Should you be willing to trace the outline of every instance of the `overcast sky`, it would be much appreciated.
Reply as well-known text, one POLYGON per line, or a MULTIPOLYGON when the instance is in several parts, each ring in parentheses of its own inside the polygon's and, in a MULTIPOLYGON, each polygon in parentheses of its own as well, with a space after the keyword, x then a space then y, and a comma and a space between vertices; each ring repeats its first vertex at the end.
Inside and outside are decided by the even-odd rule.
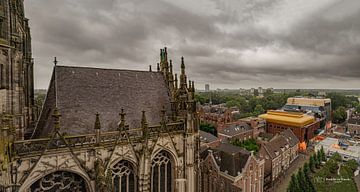
POLYGON ((184 55, 188 78, 195 81, 197 88, 204 89, 204 84, 209 83, 212 88, 249 88, 253 87, 296 88, 360 88, 360 0, 184 0, 25 0, 26 15, 30 20, 32 37, 33 55, 35 62, 35 88, 47 88, 53 65, 53 57, 57 56, 60 65, 92 66, 97 67, 148 70, 148 65, 153 65, 154 70, 159 58, 159 49, 166 45, 169 50, 169 55, 175 65, 175 69, 178 73, 180 66, 180 57, 184 55))

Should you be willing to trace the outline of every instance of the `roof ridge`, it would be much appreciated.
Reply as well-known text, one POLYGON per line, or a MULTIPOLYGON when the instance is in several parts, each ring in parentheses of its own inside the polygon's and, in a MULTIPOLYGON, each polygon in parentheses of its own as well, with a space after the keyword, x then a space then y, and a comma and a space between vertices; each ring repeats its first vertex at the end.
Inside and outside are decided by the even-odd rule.
POLYGON ((162 73, 155 71, 136 70, 130 69, 126 69, 110 68, 93 67, 87 66, 72 66, 60 65, 56 65, 55 68, 70 68, 79 69, 83 69, 104 70, 121 71, 125 71, 138 72, 142 72, 157 73, 162 74, 162 73))

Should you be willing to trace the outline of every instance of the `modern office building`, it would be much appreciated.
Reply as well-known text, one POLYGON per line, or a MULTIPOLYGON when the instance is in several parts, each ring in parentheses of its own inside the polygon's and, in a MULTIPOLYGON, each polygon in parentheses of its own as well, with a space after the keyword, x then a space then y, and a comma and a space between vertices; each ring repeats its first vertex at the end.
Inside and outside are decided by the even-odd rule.
POLYGON ((316 117, 320 118, 321 126, 319 127, 324 128, 331 128, 331 99, 327 98, 317 98, 297 97, 292 97, 287 99, 287 103, 283 108, 283 110, 288 111, 294 111, 306 113, 313 113, 316 117))

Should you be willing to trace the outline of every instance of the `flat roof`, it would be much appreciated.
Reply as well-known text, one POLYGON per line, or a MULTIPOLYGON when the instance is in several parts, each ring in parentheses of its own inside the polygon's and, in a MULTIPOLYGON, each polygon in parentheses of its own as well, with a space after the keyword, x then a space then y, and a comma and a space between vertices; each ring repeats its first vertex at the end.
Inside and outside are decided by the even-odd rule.
POLYGON ((287 99, 287 104, 292 105, 299 105, 316 106, 325 106, 326 103, 331 103, 331 99, 327 98, 315 98, 297 97, 291 97, 287 99))
POLYGON ((267 122, 280 124, 285 125, 298 127, 302 127, 306 126, 315 122, 315 118, 312 116, 306 115, 302 113, 291 112, 279 111, 269 111, 265 114, 263 114, 258 117, 265 119, 267 122))

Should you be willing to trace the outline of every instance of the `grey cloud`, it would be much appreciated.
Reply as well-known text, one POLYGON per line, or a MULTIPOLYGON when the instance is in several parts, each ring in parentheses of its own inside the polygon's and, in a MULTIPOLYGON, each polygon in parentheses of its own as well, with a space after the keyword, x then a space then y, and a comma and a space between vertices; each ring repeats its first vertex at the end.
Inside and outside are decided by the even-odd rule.
MULTIPOLYGON (((275 33, 270 29, 259 24, 262 18, 266 18, 271 11, 276 11, 285 2, 281 0, 272 1, 232 0, 208 0, 214 4, 208 15, 196 11, 197 7, 189 10, 172 1, 164 0, 108 0, 104 1, 92 0, 83 1, 79 0, 27 0, 25 4, 32 31, 34 55, 36 63, 36 86, 46 89, 51 71, 51 61, 53 56, 59 56, 60 64, 72 65, 140 69, 146 70, 150 64, 158 62, 158 49, 167 44, 177 70, 180 56, 184 56, 186 60, 187 70, 191 79, 199 82, 198 86, 210 82, 214 87, 227 86, 233 88, 254 86, 262 84, 275 87, 295 87, 299 85, 306 87, 342 88, 341 87, 359 88, 360 60, 360 24, 358 20, 360 13, 360 4, 353 0, 351 6, 359 8, 341 17, 333 17, 334 12, 346 13, 340 1, 325 6, 310 15, 301 15, 302 19, 282 33, 275 33), (331 84, 323 83, 331 80, 331 84), (258 51, 264 49, 268 52, 258 51)), ((276 20, 271 24, 275 29, 278 24, 276 20)))

